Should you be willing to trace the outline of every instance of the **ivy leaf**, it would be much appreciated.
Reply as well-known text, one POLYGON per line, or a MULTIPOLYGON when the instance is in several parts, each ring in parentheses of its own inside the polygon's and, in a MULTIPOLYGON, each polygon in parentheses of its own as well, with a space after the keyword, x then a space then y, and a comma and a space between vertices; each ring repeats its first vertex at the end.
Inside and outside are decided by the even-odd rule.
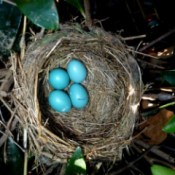
POLYGON ((40 27, 42 27, 46 29, 50 29, 54 30, 58 29, 59 23, 59 18, 58 13, 54 0, 14 0, 18 7, 23 13, 23 14, 27 16, 28 20, 29 19, 35 24, 40 27))
POLYGON ((151 169, 152 175, 175 175, 175 170, 169 168, 159 165, 154 164, 154 165, 151 166, 151 169))
POLYGON ((175 86, 175 70, 167 70, 169 71, 164 71, 162 74, 163 79, 169 83, 170 85, 175 86))
POLYGON ((82 5, 80 1, 81 0, 64 0, 76 8, 81 14, 85 19, 86 17, 83 6, 82 5))
POLYGON ((65 173, 65 175, 85 175, 86 173, 86 165, 82 151, 80 147, 77 147, 77 148, 71 157, 68 161, 65 173))
POLYGON ((175 114, 167 123, 163 128, 162 130, 167 133, 175 133, 175 114))

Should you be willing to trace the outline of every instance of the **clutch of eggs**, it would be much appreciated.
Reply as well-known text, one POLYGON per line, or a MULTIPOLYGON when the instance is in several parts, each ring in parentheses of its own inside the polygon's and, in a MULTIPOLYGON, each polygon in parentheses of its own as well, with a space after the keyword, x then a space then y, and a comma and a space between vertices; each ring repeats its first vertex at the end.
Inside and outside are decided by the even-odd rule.
POLYGON ((86 79, 87 75, 87 71, 86 67, 83 62, 77 59, 71 59, 68 63, 66 69, 60 67, 58 68, 52 69, 49 73, 48 82, 50 85, 54 90, 49 94, 48 98, 49 104, 52 108, 53 109, 58 112, 70 112, 72 106, 73 107, 77 109, 82 109, 88 104, 89 100, 89 95, 87 90, 81 83, 86 79), (68 92, 65 91, 66 87, 68 90, 68 92), (72 85, 69 85, 71 81, 72 81, 72 85))

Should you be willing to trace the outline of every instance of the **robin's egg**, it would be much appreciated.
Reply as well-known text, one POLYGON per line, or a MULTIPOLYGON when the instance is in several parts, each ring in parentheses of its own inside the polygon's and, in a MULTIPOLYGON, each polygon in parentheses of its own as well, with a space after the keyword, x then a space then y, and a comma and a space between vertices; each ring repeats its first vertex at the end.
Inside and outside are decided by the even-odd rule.
POLYGON ((88 93, 86 89, 83 85, 77 83, 73 83, 70 87, 69 90, 69 94, 73 107, 77 109, 81 109, 85 107, 88 103, 89 101, 89 97, 88 93))
POLYGON ((87 70, 83 62, 77 59, 74 59, 70 60, 67 66, 67 70, 71 80, 76 83, 80 83, 86 79, 87 74, 87 70))
POLYGON ((61 90, 55 90, 51 92, 50 93, 48 98, 49 104, 52 108, 53 109, 58 112, 69 112, 71 109, 71 105, 72 107, 71 101, 69 95, 65 92, 61 90))
POLYGON ((62 68, 55 68, 57 69, 53 69, 49 72, 49 76, 48 81, 51 86, 55 89, 62 89, 66 88, 69 84, 70 80, 69 76, 66 70, 62 68))

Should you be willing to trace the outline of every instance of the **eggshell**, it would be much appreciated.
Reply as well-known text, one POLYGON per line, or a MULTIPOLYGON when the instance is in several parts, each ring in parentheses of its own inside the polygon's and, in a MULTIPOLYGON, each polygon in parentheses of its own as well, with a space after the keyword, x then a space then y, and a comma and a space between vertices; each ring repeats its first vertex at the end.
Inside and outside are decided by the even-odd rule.
POLYGON ((55 111, 60 112, 69 112, 71 110, 71 106, 72 106, 70 98, 67 93, 61 90, 55 90, 51 92, 50 93, 48 98, 49 104, 55 111))
POLYGON ((88 103, 89 101, 89 97, 88 93, 86 89, 83 85, 77 83, 73 83, 70 87, 69 90, 69 94, 73 107, 77 109, 81 109, 85 107, 88 103))
POLYGON ((83 62, 77 59, 74 59, 70 60, 67 66, 67 71, 69 75, 71 80, 75 83, 79 83, 83 82, 86 78, 87 74, 87 70, 83 62))
POLYGON ((68 74, 66 70, 62 68, 55 68, 57 69, 53 69, 49 72, 49 76, 48 81, 51 86, 55 89, 62 89, 66 88, 69 84, 70 83, 70 79, 68 74))

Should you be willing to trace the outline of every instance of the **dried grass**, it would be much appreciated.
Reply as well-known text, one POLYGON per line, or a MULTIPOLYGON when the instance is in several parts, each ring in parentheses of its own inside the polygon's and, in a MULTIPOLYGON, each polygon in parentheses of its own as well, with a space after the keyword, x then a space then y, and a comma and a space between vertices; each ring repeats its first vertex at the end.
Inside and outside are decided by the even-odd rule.
POLYGON ((39 157, 44 156, 54 161, 65 162, 79 144, 83 148, 86 158, 91 159, 100 159, 121 160, 122 149, 130 143, 134 126, 136 121, 137 113, 137 108, 139 104, 142 93, 142 83, 140 70, 134 58, 133 53, 129 52, 127 47, 123 42, 120 36, 116 36, 96 28, 89 32, 83 31, 79 26, 73 25, 63 25, 62 30, 56 33, 45 36, 43 39, 33 42, 29 45, 24 58, 21 62, 15 55, 11 58, 13 71, 14 85, 11 99, 16 107, 16 116, 19 120, 19 132, 22 136, 22 129, 26 127, 29 141, 29 149, 39 157), (88 77, 83 83, 89 92, 90 101, 87 107, 82 110, 78 110, 72 109, 70 113, 59 113, 55 112, 49 107, 47 98, 48 94, 51 89, 47 82, 49 70, 59 66, 66 67, 67 62, 72 58, 78 58, 84 62, 88 70, 88 77))

